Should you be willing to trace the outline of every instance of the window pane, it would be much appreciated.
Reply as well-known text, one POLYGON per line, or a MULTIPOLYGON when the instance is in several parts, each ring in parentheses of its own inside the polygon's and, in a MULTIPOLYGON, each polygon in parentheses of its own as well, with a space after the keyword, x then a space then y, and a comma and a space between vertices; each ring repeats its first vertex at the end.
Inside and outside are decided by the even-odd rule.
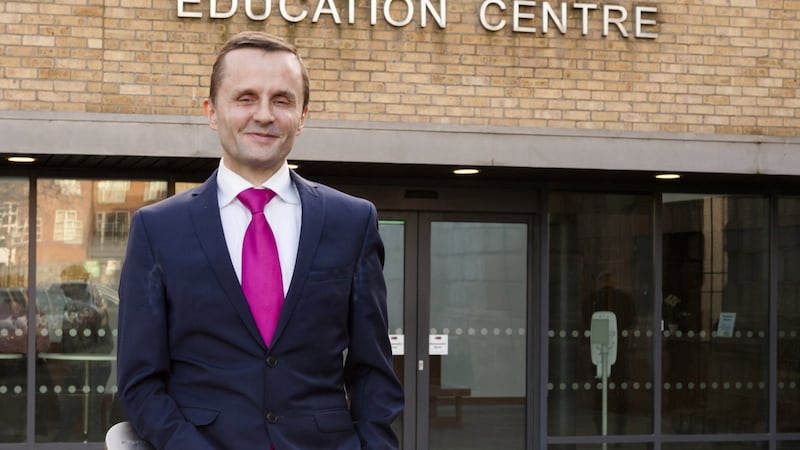
POLYGON ((767 403, 768 397, 768 200, 762 197, 665 194, 663 212, 663 320, 663 416, 662 429, 664 433, 733 433, 766 432, 768 425, 767 403))
MULTIPOLYGON (((403 369, 404 365, 404 346, 399 342, 404 336, 404 324, 403 319, 405 275, 404 271, 405 251, 405 225, 404 221, 381 220, 379 226, 380 232, 385 248, 385 262, 383 270, 387 288, 388 329, 392 341, 393 363, 396 374, 402 383, 405 384, 403 369)), ((403 448, 403 419, 402 414, 393 422, 393 428, 400 441, 400 448, 403 448)))
POLYGON ((653 200, 651 196, 627 195, 552 193, 549 200, 551 215, 549 227, 550 241, 549 317, 548 432, 554 436, 579 435, 602 435, 604 417, 608 434, 642 434, 651 432, 653 401, 652 323, 653 237, 652 226, 653 200), (602 358, 602 352, 596 352, 594 359, 591 349, 591 325, 593 313, 613 311, 617 324, 616 360, 612 365, 605 386, 607 401, 604 409, 602 377, 598 379, 598 367, 592 362, 602 358))
POLYGON ((36 439, 43 442, 55 441, 64 442, 102 441, 106 430, 113 423, 124 420, 116 400, 116 379, 114 369, 118 300, 117 293, 119 272, 126 246, 132 212, 145 204, 159 200, 167 190, 153 189, 160 184, 148 182, 39 179, 37 189, 37 224, 43 228, 37 247, 37 304, 46 321, 40 334, 46 338, 46 345, 38 348, 40 369, 37 373, 36 439))
POLYGON ((399 221, 380 220, 380 233, 385 249, 384 275, 387 287, 388 328, 390 334, 397 334, 401 335, 404 333, 403 314, 405 276, 404 272, 405 252, 405 222, 399 221))
MULTIPOLYGON (((778 265, 778 376, 777 381, 778 397, 777 423, 779 432, 800 432, 800 369, 800 197, 780 198, 778 204, 778 265)), ((800 443, 786 448, 800 449, 800 443)))
POLYGON ((526 224, 436 221, 431 223, 430 343, 447 341, 447 347, 429 347, 429 414, 430 422, 429 449, 434 450, 474 448, 523 449, 525 445, 525 398, 528 387, 526 377, 526 328, 528 276, 528 229, 526 224))
POLYGON ((4 178, 0 180, 0 403, 0 442, 21 442, 25 441, 27 380, 26 376, 28 328, 37 329, 37 327, 28 327, 28 270, 29 193, 27 180, 21 180, 4 178))

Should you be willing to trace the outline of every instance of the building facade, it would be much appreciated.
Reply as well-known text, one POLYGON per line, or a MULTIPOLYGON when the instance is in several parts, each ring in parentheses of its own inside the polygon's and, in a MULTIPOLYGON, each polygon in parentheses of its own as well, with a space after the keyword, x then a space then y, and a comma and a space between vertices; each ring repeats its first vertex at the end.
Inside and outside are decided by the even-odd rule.
POLYGON ((118 276, 133 210, 204 181, 219 164, 219 144, 201 112, 216 51, 227 38, 242 30, 265 30, 297 44, 311 74, 310 117, 291 157, 301 175, 370 199, 378 207, 387 257, 391 337, 396 369, 407 391, 406 410, 396 425, 404 450, 501 449, 702 449, 800 450, 800 145, 800 0, 741 0, 586 3, 524 0, 273 0, 13 0, 0 3, 0 301, 0 449, 101 448, 105 429, 126 417, 117 404, 114 368, 118 276), (472 175, 456 175, 453 169, 476 169, 472 175), (16 156, 32 157, 29 163, 10 162, 16 156))

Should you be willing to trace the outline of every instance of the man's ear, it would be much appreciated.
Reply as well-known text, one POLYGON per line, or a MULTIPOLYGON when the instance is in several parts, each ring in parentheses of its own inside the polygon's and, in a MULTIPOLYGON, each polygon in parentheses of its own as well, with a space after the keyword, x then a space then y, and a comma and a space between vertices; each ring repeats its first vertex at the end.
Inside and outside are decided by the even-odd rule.
POLYGON ((300 135, 303 129, 306 117, 307 117, 308 112, 308 108, 306 107, 303 111, 301 115, 301 118, 299 122, 298 126, 296 130, 296 135, 300 135))
POLYGON ((212 101, 207 97, 203 102, 203 108, 207 118, 210 129, 217 130, 216 110, 212 101))

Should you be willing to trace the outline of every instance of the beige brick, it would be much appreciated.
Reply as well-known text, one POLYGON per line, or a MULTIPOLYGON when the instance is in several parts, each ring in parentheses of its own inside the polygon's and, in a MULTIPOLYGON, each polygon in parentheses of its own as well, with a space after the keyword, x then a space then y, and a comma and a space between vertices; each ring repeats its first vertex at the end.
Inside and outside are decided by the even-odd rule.
POLYGON ((32 0, 4 2, 0 8, 0 33, 5 37, 0 49, 0 74, 4 80, 0 108, 15 109, 197 115, 215 52, 225 38, 238 29, 268 29, 287 36, 297 44, 311 70, 315 118, 335 120, 373 120, 382 122, 544 127, 675 132, 759 133, 779 136, 800 135, 798 93, 800 43, 795 36, 800 0, 787 0, 772 8, 753 4, 751 0, 703 2, 668 0, 659 4, 659 37, 651 41, 620 37, 614 29, 608 38, 600 38, 597 21, 591 24, 589 36, 581 36, 574 22, 566 35, 551 31, 547 36, 511 32, 509 28, 493 34, 479 28, 476 3, 451 2, 445 31, 432 24, 423 29, 416 23, 399 28, 383 23, 368 25, 368 8, 357 5, 357 24, 332 25, 328 16, 317 23, 286 24, 274 11, 267 24, 251 22, 241 14, 227 20, 176 19, 174 3, 145 0, 32 0))

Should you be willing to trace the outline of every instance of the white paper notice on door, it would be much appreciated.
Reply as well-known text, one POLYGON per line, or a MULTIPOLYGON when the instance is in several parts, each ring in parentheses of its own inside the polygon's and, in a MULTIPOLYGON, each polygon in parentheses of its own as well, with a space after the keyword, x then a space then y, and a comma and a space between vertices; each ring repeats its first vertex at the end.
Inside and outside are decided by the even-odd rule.
POLYGON ((392 355, 404 355, 404 334, 390 334, 389 336, 391 347, 392 355))
POLYGON ((429 336, 429 355, 448 355, 448 335, 444 334, 433 334, 429 336))
POLYGON ((717 331, 717 337, 731 337, 733 336, 736 317, 736 312, 721 312, 720 314, 717 331))

